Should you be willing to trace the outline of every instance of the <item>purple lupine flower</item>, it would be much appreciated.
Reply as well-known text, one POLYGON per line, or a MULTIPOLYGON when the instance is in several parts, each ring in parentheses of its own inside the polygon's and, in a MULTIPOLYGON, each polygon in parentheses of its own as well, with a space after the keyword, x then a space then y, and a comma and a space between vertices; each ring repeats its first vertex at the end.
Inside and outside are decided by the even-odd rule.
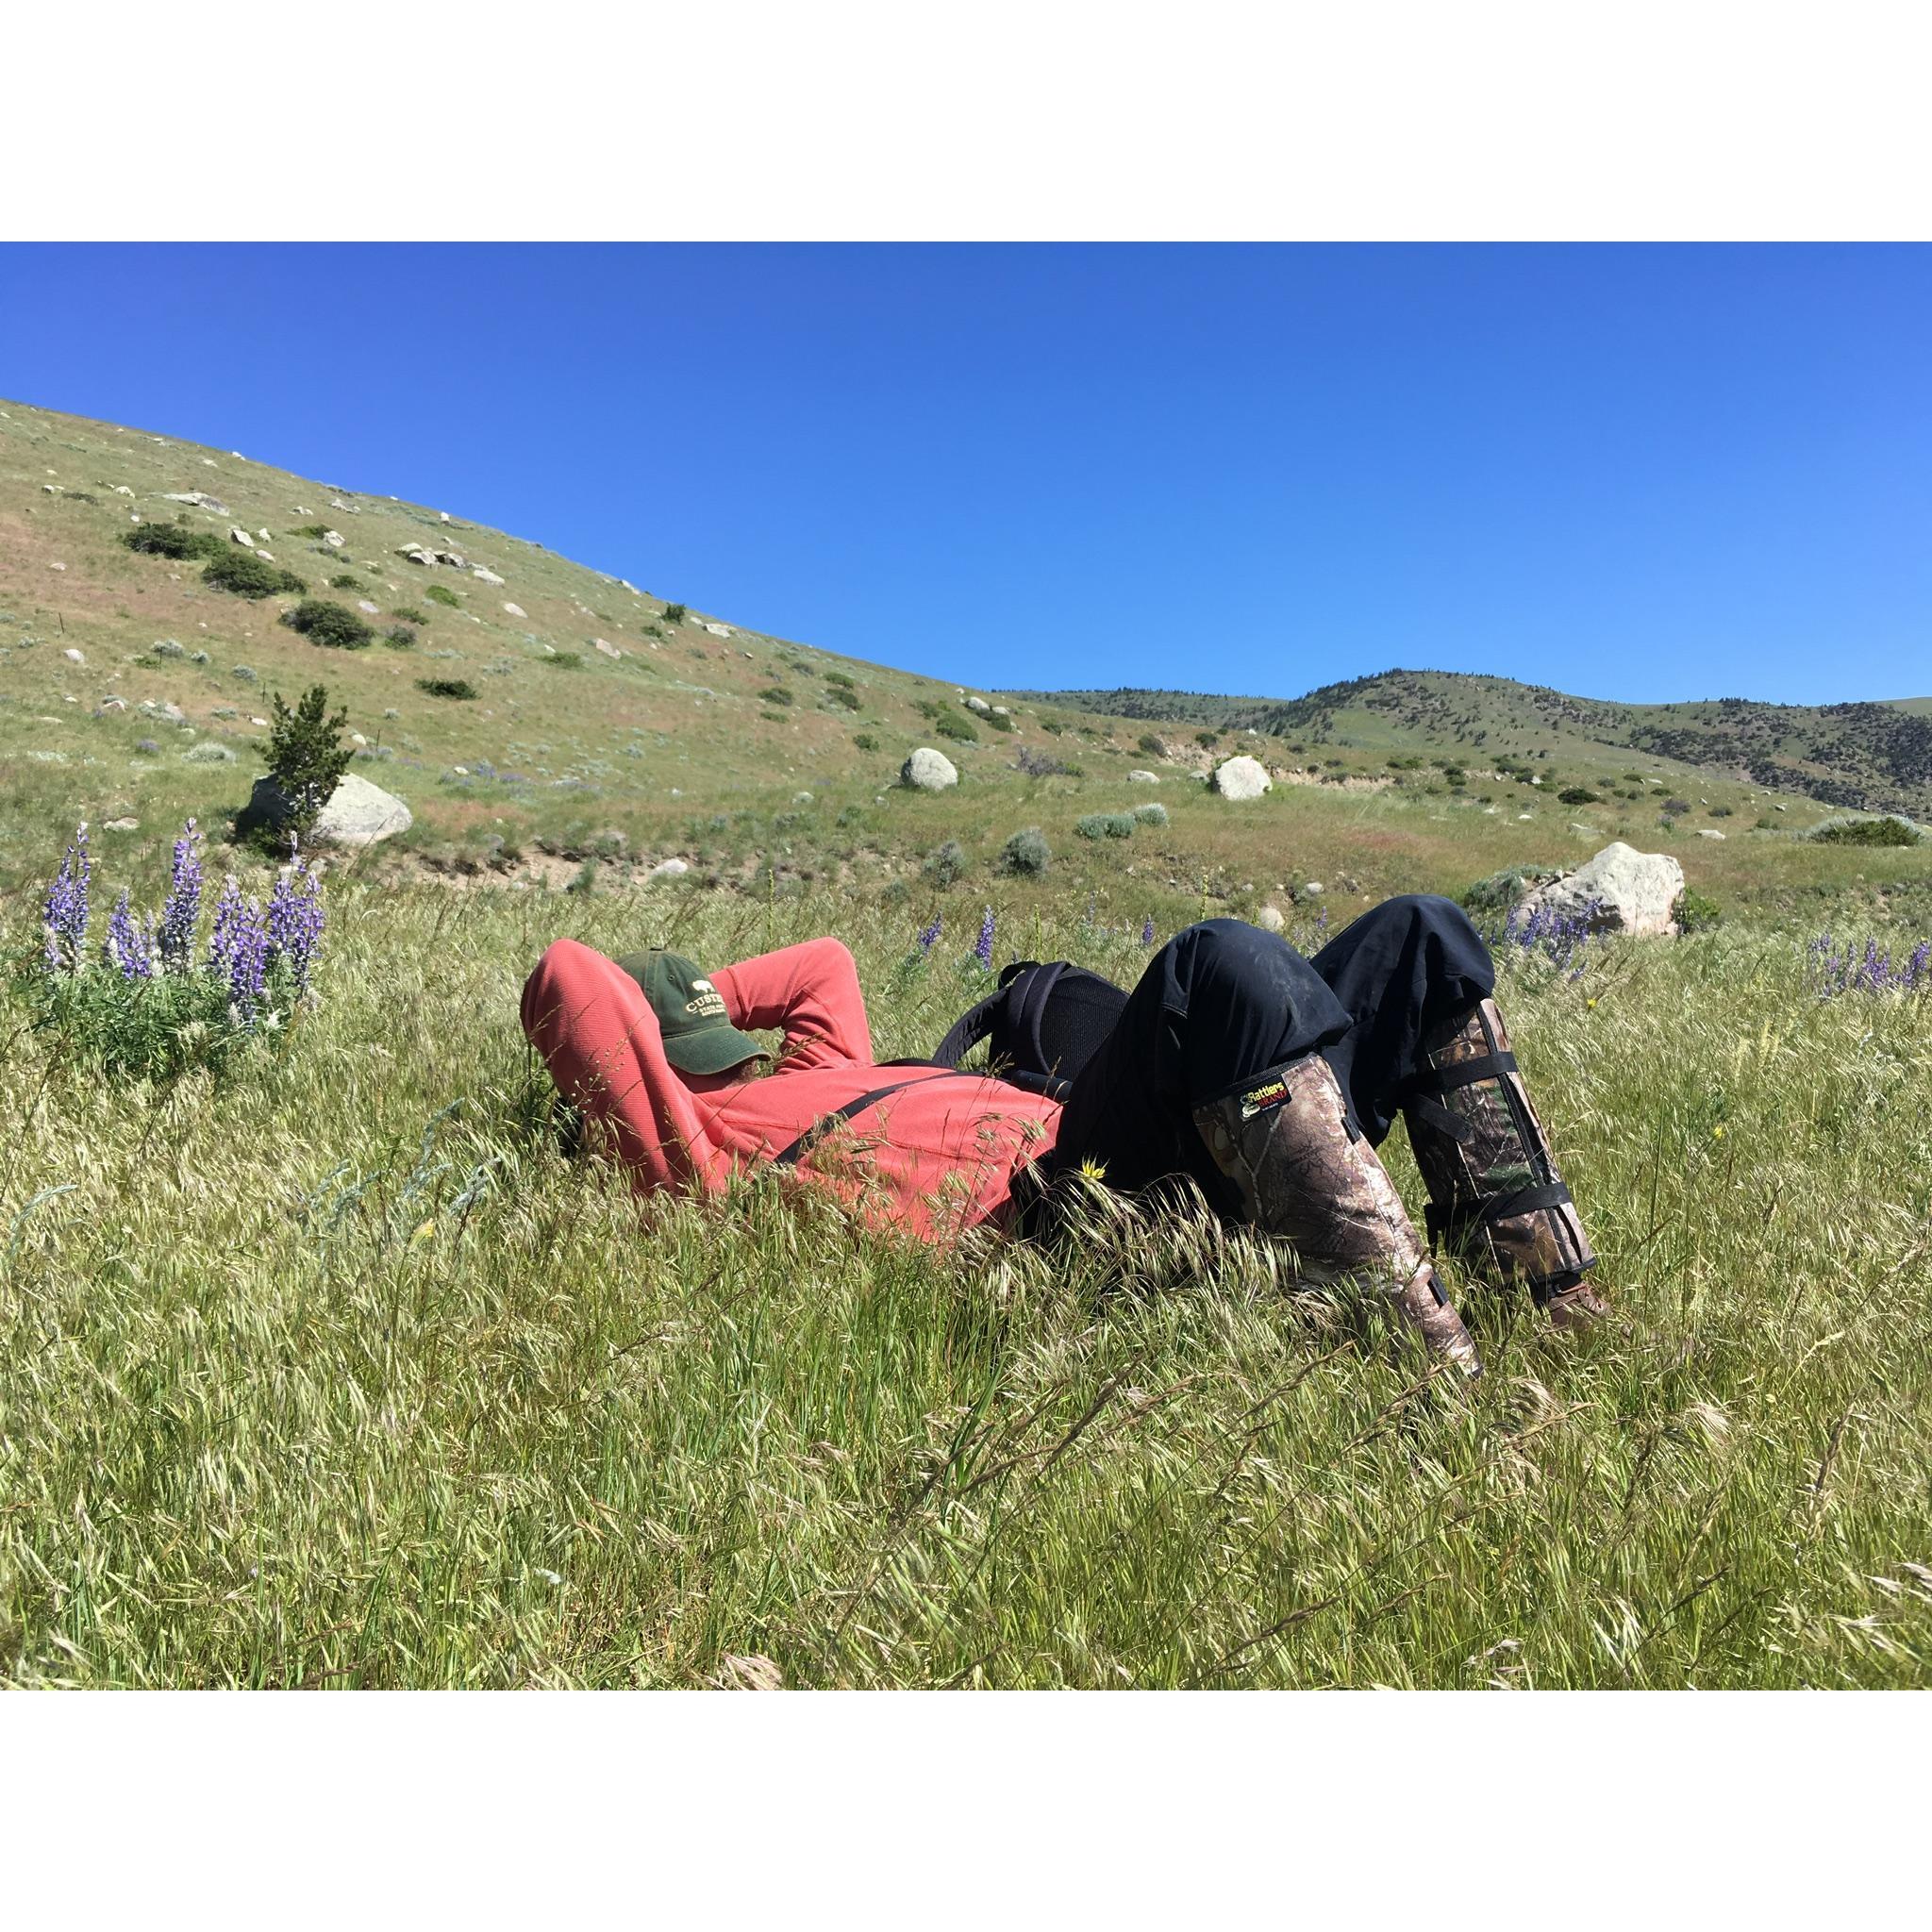
POLYGON ((990 906, 985 908, 981 928, 974 948, 974 952, 981 966, 990 971, 991 967, 995 927, 994 915, 990 906))
POLYGON ((50 971, 77 971, 82 964, 84 944, 90 918, 91 860, 89 857, 86 824, 80 824, 49 891, 44 906, 45 962, 50 971))
POLYGON ((189 971, 193 940, 200 914, 203 885, 203 867, 199 850, 200 838, 194 818, 187 819, 182 836, 175 842, 170 890, 160 916, 159 938, 160 963, 166 972, 183 974, 189 971))
POLYGON ((1909 957, 1904 974, 1904 983, 1907 991, 1915 989, 1927 971, 1928 963, 1932 963, 1932 939, 1920 941, 1909 957))
POLYGON ((1152 948, 1156 942, 1155 924, 1150 914, 1143 921, 1141 937, 1141 942, 1143 947, 1152 948))
POLYGON ((936 913, 930 923, 920 929, 917 935, 917 943, 921 958, 926 957, 942 934, 942 913, 936 913))
POLYGON ((218 977, 225 979, 230 977, 245 912, 240 888, 231 874, 225 879, 215 905, 208 944, 207 964, 209 972, 218 977))
POLYGON ((127 980, 147 980, 154 976, 155 963, 147 940, 130 911, 129 891, 124 887, 110 918, 104 951, 108 961, 127 980))
POLYGON ((271 963, 277 959, 287 962, 298 990, 306 990, 325 921, 318 868, 296 858, 279 876, 265 917, 266 959, 271 963))
POLYGON ((258 900, 251 894, 236 915, 227 975, 231 1006, 244 1022, 251 1020, 264 989, 269 956, 267 920, 258 900))

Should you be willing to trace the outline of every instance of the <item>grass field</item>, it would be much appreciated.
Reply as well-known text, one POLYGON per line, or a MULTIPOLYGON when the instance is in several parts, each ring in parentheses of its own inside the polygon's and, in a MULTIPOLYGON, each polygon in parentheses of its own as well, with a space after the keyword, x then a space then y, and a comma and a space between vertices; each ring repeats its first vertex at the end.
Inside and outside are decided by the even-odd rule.
MULTIPOLYGON (((12 1684, 323 1685, 1899 1686, 1924 1681, 1932 1642, 1932 1330, 1928 1330, 1932 1039, 1923 1000, 1809 992, 1798 943, 1763 931, 1610 948, 1574 983, 1512 956, 1502 996, 1621 1310, 1614 1329, 1571 1343, 1478 1284, 1462 1292, 1491 1371, 1472 1391, 1439 1385, 1349 1297, 1284 1293, 1269 1251, 1190 1224, 1151 1224, 1097 1198, 1089 1240, 1056 1256, 998 1245, 954 1257, 878 1241, 760 1181, 724 1204, 638 1203, 598 1165, 557 1151, 513 1016, 519 975, 559 930, 615 951, 652 936, 715 960, 836 927, 858 952, 881 1055, 924 1050, 965 994, 955 935, 908 972, 909 920, 826 896, 758 904, 667 886, 625 897, 338 885, 320 1008, 221 1087, 117 1090, 10 1024, 0 1091, 0 1665, 12 1684)), ((1005 920, 996 950, 1065 953, 1131 977, 1140 938, 1041 911, 1005 920)), ((1419 1206, 1399 1128, 1391 1166, 1419 1206)))
MULTIPOLYGON (((417 824, 394 844, 328 865, 329 932, 313 1010, 216 1083, 116 1084, 0 992, 0 1667, 12 1684, 1903 1685, 1923 1682, 1932 1643, 1932 994, 1816 993, 1805 942, 1823 929, 1904 956, 1932 933, 1932 849, 1807 843, 1818 799, 1609 739, 1632 718, 1505 681, 1396 680, 1402 708, 1335 709, 1297 740, 1011 698, 1009 729, 967 714, 958 687, 742 629, 440 509, 319 484, 227 453, 13 404, 0 408, 0 948, 32 958, 45 884, 76 821, 89 821, 103 888, 156 904, 182 818, 208 828, 211 870, 262 890, 268 868, 222 834, 261 766, 267 692, 325 679, 364 740, 353 767, 407 799, 417 824), (1681 941, 1612 941, 1572 981, 1512 951, 1503 1002, 1620 1311, 1608 1329, 1570 1343, 1479 1282, 1460 1291, 1491 1368, 1473 1391, 1444 1388, 1354 1299, 1289 1291, 1269 1248, 1093 1195, 1080 1243, 937 1254, 864 1236, 765 1178, 722 1203, 639 1202, 598 1163, 560 1153, 515 1017, 521 977, 560 932, 613 951, 667 942, 713 963, 831 930, 858 954, 881 1056, 926 1052, 979 985, 960 962, 991 905, 997 958, 1070 957, 1130 983, 1145 947, 1201 915, 1281 909, 1309 944, 1389 892, 1456 890, 1502 867, 1574 862, 1617 837, 1674 855, 1725 923, 1681 941), (242 534, 411 644, 325 650, 178 560, 128 551, 125 531, 179 515, 200 535, 242 534), (1243 749, 1277 774, 1267 798, 1234 806, 1197 782, 1211 760, 1243 749), (944 748, 961 782, 937 797, 893 784, 917 743, 944 748), (1122 839, 1081 837, 1080 820, 1157 801, 1168 816, 1122 839), (1036 825, 1054 851, 1043 876, 1002 873, 1004 841, 1036 825), (452 546, 466 565, 408 562, 408 541, 452 546), (935 911, 945 930, 923 967, 908 958, 935 911), (420 689, 448 675, 481 693, 457 702, 420 689)), ((1748 737, 1827 777, 1870 751, 1812 745, 1819 730, 1889 732, 1896 782, 1915 753, 1886 718, 1760 720, 1704 707, 1653 726, 1748 737)), ((1399 1129, 1387 1154, 1415 1209, 1418 1183, 1399 1129)))

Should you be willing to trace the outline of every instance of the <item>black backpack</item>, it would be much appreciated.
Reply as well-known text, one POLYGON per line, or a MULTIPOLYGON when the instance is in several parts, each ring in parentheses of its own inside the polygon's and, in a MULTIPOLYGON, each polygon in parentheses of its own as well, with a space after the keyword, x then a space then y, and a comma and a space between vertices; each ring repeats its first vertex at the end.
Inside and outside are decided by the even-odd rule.
POLYGON ((1062 959, 1055 962, 1017 961, 1002 970, 997 989, 960 1016, 933 1053, 932 1064, 955 1068, 981 1040, 990 1043, 990 1065, 1001 1079, 1054 1098, 1064 1098, 1073 1081, 1112 1028, 1127 1000, 1127 992, 1099 974, 1062 959))

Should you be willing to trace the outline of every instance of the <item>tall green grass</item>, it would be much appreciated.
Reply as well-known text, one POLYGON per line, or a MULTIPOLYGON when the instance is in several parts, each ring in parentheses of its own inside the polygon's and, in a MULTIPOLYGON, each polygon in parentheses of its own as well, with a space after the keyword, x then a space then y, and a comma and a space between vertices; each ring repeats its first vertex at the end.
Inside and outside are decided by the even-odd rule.
MULTIPOLYGON (((1459 1287, 1491 1371, 1473 1390, 1445 1387, 1355 1298, 1290 1291, 1274 1251, 1187 1214, 1150 1218, 1092 1193, 1067 1245, 937 1254, 868 1236, 764 1178, 722 1203, 641 1202, 594 1161, 560 1152, 515 1020, 520 977, 559 931, 615 952, 663 940, 711 962, 833 929, 858 954, 881 1056, 926 1051, 973 989, 958 967, 972 932, 948 933, 923 972, 905 967, 915 921, 831 896, 757 903, 664 889, 626 897, 336 888, 321 1008, 220 1084, 115 1087, 7 1013, 0 1077, 0 1673, 16 1685, 933 1685, 1898 1686, 1924 1681, 1932 1643, 1931 1012, 1898 999, 1815 999, 1790 939, 1738 932, 1612 949, 1574 984, 1512 961, 1501 996, 1621 1311, 1607 1331, 1569 1342, 1479 1282, 1459 1287)), ((999 936, 998 957, 1069 955, 1130 979, 1140 946, 1042 912, 999 936)), ((1421 1198, 1399 1128, 1386 1152, 1414 1208, 1421 1198)))

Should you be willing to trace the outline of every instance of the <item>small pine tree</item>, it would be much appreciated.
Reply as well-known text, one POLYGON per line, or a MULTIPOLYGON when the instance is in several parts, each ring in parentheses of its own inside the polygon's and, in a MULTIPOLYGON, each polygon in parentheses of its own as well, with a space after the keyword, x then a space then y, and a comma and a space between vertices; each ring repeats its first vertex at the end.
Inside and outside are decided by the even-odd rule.
POLYGON ((275 692, 268 763, 286 808, 281 827, 307 838, 352 759, 352 749, 338 740, 349 715, 344 708, 328 717, 326 688, 319 683, 308 690, 293 710, 275 692))

